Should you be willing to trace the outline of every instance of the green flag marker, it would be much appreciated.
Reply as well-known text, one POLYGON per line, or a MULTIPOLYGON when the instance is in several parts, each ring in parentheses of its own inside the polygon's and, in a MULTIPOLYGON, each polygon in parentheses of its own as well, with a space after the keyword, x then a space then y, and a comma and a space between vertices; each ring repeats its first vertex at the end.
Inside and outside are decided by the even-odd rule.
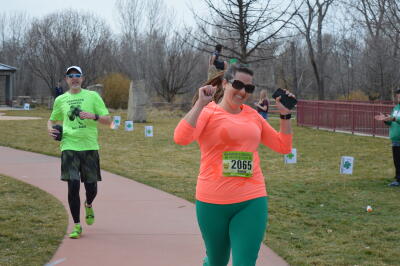
POLYGON ((145 126, 145 136, 148 137, 153 137, 153 126, 145 126))
POLYGON ((125 121, 125 130, 128 131, 133 131, 134 127, 133 129, 133 121, 125 121))
POLYGON ((352 174, 353 172, 354 162, 354 158, 349 156, 343 156, 341 157, 340 172, 342 174, 352 174))
POLYGON ((114 116, 113 119, 115 126, 118 126, 116 127, 120 126, 121 122, 121 117, 119 116, 114 116))
POLYGON ((291 153, 285 155, 284 158, 284 162, 287 164, 293 164, 297 163, 297 151, 294 147, 291 152, 291 153))

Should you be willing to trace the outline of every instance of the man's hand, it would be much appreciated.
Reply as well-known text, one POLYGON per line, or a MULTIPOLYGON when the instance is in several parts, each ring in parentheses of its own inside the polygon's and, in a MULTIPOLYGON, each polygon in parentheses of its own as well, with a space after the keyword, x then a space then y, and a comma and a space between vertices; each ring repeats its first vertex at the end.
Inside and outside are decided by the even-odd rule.
POLYGON ((379 121, 392 121, 393 119, 390 115, 386 115, 381 113, 380 114, 375 116, 374 118, 379 121))
POLYGON ((52 128, 48 128, 48 135, 53 138, 53 139, 57 137, 57 134, 61 133, 56 129, 52 128))
POLYGON ((60 135, 60 131, 52 127, 56 125, 56 121, 54 121, 48 120, 47 125, 47 127, 48 135, 54 139, 58 136, 59 133, 60 135))

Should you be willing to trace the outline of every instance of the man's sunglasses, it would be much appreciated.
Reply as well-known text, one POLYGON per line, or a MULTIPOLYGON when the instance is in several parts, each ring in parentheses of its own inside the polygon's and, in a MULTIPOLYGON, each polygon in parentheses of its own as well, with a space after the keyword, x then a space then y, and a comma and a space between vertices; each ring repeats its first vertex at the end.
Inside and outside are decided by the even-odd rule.
POLYGON ((233 80, 229 81, 234 89, 240 90, 244 88, 246 92, 250 94, 254 92, 255 88, 255 86, 251 84, 245 84, 242 82, 238 80, 233 80))
POLYGON ((82 74, 67 74, 66 76, 69 78, 78 78, 82 77, 82 74))

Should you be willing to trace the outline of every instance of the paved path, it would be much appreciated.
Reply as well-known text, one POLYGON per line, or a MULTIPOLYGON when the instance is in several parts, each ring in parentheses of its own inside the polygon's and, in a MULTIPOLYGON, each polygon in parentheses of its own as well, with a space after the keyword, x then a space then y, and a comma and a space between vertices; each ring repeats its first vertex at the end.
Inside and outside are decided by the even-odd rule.
MULTIPOLYGON (((194 205, 187 201, 166 193, 128 179, 103 171, 102 172, 103 181, 99 183, 99 193, 94 203, 96 218, 95 224, 90 227, 83 223, 83 236, 77 240, 69 239, 66 235, 56 253, 48 265, 73 266, 123 265, 146 266, 200 266, 204 255, 203 243, 196 222, 194 205)), ((58 158, 13 149, 0 146, 0 173, 26 182, 45 190, 60 200, 68 211, 67 194, 67 185, 59 180, 60 162, 58 158)), ((288 265, 263 244, 259 254, 258 265, 269 265, 273 266, 288 265)), ((70 217, 68 231, 71 230, 73 222, 70 217)), ((82 186, 80 198, 84 199, 84 190, 82 186)))
POLYGON ((32 117, 16 116, 6 116, 5 113, 0 113, 0 120, 32 120, 43 119, 40 117, 32 117))

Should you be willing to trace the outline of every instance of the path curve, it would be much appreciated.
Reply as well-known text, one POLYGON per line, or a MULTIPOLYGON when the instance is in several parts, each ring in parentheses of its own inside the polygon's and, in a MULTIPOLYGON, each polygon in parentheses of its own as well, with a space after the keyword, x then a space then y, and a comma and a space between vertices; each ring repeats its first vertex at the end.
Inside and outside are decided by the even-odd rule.
POLYGON ((6 116, 5 113, 0 113, 0 120, 32 120, 43 119, 40 117, 32 117, 16 116, 6 116))
MULTIPOLYGON (((200 233, 196 221, 194 204, 164 192, 108 172, 102 171, 103 180, 99 184, 99 193, 93 204, 96 216, 96 221, 94 225, 88 227, 83 221, 83 236, 77 240, 69 239, 66 234, 56 253, 48 265, 73 266, 96 266, 100 265, 137 266, 201 266, 204 250, 200 233)), ((64 207, 68 210, 67 193, 67 185, 58 179, 60 172, 60 162, 59 158, 14 149, 0 146, 0 173, 20 180, 40 188, 53 195, 63 203, 64 207)), ((285 261, 262 244, 257 265, 274 266, 288 265, 285 261)), ((73 222, 70 217, 68 231, 72 229, 73 222)), ((80 199, 84 199, 84 190, 82 186, 80 199)), ((83 207, 81 216, 83 217, 83 207)))

